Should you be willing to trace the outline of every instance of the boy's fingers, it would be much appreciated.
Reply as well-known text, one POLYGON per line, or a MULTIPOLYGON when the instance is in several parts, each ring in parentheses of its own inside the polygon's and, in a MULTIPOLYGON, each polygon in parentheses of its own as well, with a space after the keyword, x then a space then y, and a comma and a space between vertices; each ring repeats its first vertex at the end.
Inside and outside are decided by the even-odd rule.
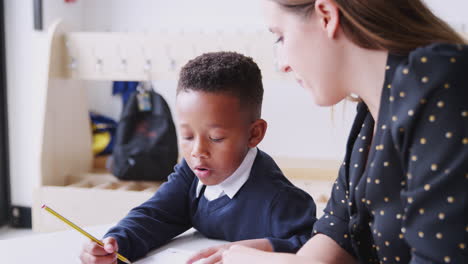
POLYGON ((210 257, 212 254, 216 253, 218 249, 213 247, 212 248, 208 248, 200 251, 194 255, 190 257, 190 258, 187 262, 187 264, 191 264, 201 259, 210 257))
POLYGON ((92 255, 88 253, 84 252, 82 252, 81 256, 80 254, 80 259, 83 264, 112 264, 117 263, 117 258, 116 254, 112 254, 103 256, 98 256, 92 255))
POLYGON ((103 247, 94 242, 90 241, 87 241, 83 246, 83 252, 87 253, 91 255, 100 256, 108 255, 109 253, 105 251, 103 247))
POLYGON ((102 240, 102 241, 104 245, 104 250, 108 253, 113 253, 118 251, 118 245, 116 239, 112 237, 108 237, 102 240))

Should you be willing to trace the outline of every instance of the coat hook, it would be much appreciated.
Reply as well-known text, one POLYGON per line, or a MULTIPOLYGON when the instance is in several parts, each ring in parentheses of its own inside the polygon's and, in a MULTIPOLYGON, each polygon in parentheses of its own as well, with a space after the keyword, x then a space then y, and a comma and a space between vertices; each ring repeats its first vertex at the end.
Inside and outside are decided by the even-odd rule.
POLYGON ((146 72, 150 72, 152 68, 152 63, 151 59, 146 59, 145 62, 144 67, 144 71, 146 72))
POLYGON ((95 65, 97 73, 98 72, 102 72, 103 66, 103 60, 101 58, 97 58, 96 61, 96 65, 95 65))
POLYGON ((69 55, 69 61, 68 65, 67 65, 69 69, 73 70, 77 69, 77 66, 78 62, 76 58, 72 54, 71 42, 68 39, 65 43, 66 48, 69 55))
POLYGON ((70 56, 70 61, 68 65, 69 69, 74 70, 76 70, 77 66, 77 59, 76 59, 72 56, 70 56))
POLYGON ((126 72, 127 68, 127 59, 123 58, 121 58, 121 70, 125 72, 126 72))

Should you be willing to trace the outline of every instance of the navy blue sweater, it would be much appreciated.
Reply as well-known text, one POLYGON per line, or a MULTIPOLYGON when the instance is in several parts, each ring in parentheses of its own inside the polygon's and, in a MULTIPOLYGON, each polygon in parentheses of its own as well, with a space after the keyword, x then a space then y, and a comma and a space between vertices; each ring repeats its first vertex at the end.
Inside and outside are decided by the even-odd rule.
POLYGON ((196 190, 198 179, 189 167, 185 160, 175 166, 175 170, 169 177, 168 182, 162 184, 154 196, 141 205, 131 210, 128 215, 115 226, 109 230, 105 237, 113 236, 117 240, 120 253, 133 261, 145 255, 151 250, 161 246, 176 236, 193 227, 205 236, 210 238, 231 241, 236 241, 249 239, 268 238, 276 252, 295 252, 310 238, 313 225, 316 220, 316 207, 314 201, 307 193, 293 185, 282 173, 271 157, 259 150, 254 162, 249 178, 232 200, 226 195, 211 201, 207 200, 202 193, 196 198, 196 190))

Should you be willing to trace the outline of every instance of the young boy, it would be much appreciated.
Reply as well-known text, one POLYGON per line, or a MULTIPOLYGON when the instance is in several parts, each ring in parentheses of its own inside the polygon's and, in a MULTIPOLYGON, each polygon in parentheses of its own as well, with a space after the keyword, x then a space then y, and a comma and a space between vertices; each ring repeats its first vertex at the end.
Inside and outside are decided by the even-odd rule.
MULTIPOLYGON (((151 250, 161 246, 176 236, 193 227, 207 237, 229 241, 267 251, 295 252, 310 238, 313 225, 316 220, 314 201, 308 194, 292 185, 285 177, 270 156, 256 148, 265 135, 267 123, 260 118, 263 92, 260 70, 252 59, 233 52, 217 52, 204 54, 188 62, 181 70, 177 91, 176 110, 181 149, 184 159, 176 166, 168 181, 162 185, 152 198, 133 210, 104 236, 104 249, 92 242, 85 245, 80 256, 83 263, 116 263, 116 251, 133 261, 145 255, 151 250)), ((221 257, 222 247, 215 247, 195 255, 189 262, 206 257, 208 263, 216 263, 221 257)))

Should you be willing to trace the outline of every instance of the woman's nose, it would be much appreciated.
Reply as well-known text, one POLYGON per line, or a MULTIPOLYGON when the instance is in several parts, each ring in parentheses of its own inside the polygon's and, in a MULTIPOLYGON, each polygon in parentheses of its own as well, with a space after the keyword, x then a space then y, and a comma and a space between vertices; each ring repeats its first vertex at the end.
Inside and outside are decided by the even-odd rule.
POLYGON ((277 62, 277 66, 278 70, 284 73, 287 73, 292 71, 292 69, 288 63, 286 58, 285 57, 285 53, 284 55, 282 51, 277 50, 277 54, 276 52, 277 58, 276 57, 277 62))
POLYGON ((282 72, 287 73, 292 71, 291 67, 289 65, 285 64, 281 64, 280 66, 279 64, 279 70, 282 72))

